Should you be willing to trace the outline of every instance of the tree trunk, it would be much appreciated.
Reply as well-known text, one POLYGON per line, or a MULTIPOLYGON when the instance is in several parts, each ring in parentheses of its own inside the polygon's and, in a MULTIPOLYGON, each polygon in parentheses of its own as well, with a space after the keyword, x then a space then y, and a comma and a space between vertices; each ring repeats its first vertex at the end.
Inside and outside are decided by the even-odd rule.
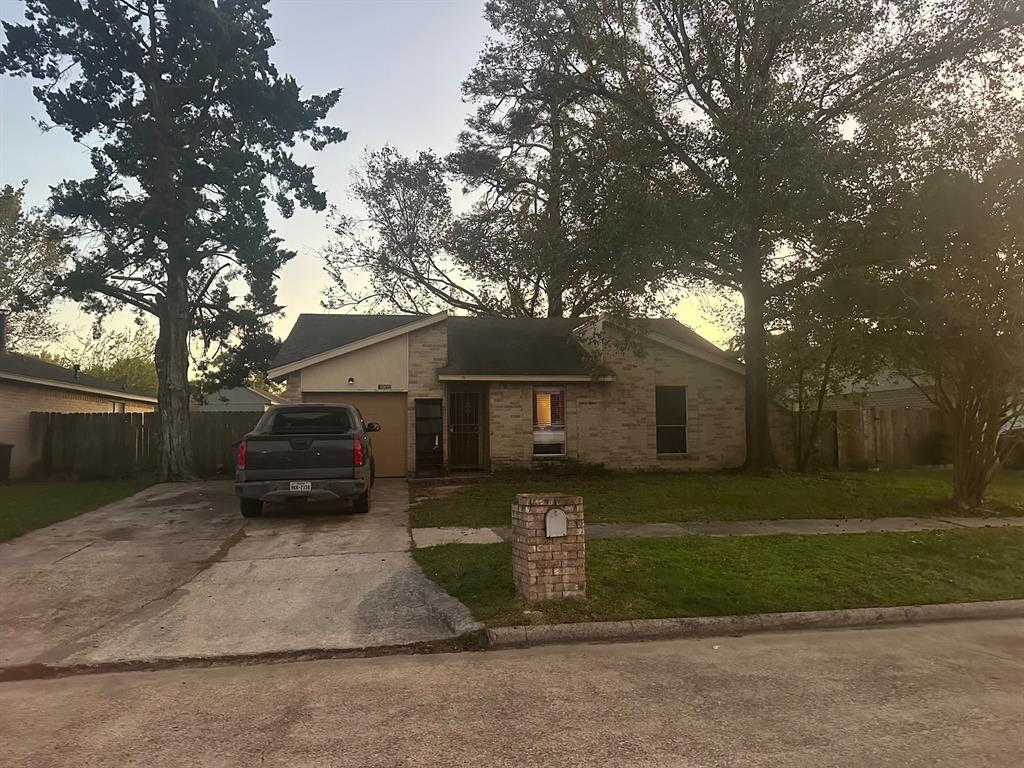
POLYGON ((805 471, 806 463, 804 453, 804 436, 805 388, 804 384, 805 374, 805 369, 802 364, 798 375, 797 398, 797 407, 795 421, 795 457, 797 470, 801 472, 805 471))
POLYGON ((985 492, 995 473, 998 463, 998 442, 999 422, 982 417, 983 408, 978 408, 973 398, 966 398, 966 402, 958 402, 954 413, 953 492, 953 503, 960 509, 971 509, 981 505, 985 492))
POLYGON ((823 410, 831 382, 832 368, 834 360, 838 350, 838 337, 833 327, 831 333, 829 351, 824 362, 821 374, 821 378, 816 396, 814 414, 806 440, 806 449, 802 445, 798 452, 797 469, 801 472, 806 471, 814 457, 823 410))
POLYGON ((765 326, 765 298, 759 258, 756 267, 751 264, 744 272, 743 288, 744 312, 745 411, 746 437, 746 460, 743 468, 750 473, 767 472, 777 467, 772 443, 770 427, 770 407, 767 344, 767 332, 765 326))
POLYGON ((181 275, 169 276, 167 293, 159 318, 159 333, 156 345, 155 358, 158 380, 158 403, 160 414, 160 448, 158 469, 160 481, 189 480, 197 479, 193 469, 190 429, 188 373, 189 358, 188 345, 190 318, 185 277, 181 275))
POLYGON ((545 232, 547 262, 545 270, 547 274, 546 285, 547 317, 552 318, 565 316, 565 306, 564 295, 567 288, 566 282, 565 243, 562 220, 562 162, 563 140, 561 128, 561 105, 554 101, 549 105, 550 115, 551 147, 549 157, 549 167, 547 183, 547 199, 545 211, 545 232))

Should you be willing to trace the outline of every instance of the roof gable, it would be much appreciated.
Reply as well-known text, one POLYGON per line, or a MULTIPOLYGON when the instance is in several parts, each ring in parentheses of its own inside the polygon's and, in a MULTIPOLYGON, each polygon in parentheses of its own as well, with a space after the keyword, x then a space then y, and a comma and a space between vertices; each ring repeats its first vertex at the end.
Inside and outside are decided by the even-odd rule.
POLYGON ((300 314, 269 368, 276 369, 400 327, 425 317, 421 315, 351 315, 329 314, 300 314))
POLYGON ((716 365, 741 375, 745 374, 744 365, 729 353, 723 350, 674 318, 653 318, 630 320, 611 318, 603 318, 597 322, 607 321, 629 333, 633 333, 682 353, 716 365))
POLYGON ((431 315, 301 315, 271 366, 268 372, 273 379, 289 373, 420 329, 447 319, 447 314, 443 312, 431 315))

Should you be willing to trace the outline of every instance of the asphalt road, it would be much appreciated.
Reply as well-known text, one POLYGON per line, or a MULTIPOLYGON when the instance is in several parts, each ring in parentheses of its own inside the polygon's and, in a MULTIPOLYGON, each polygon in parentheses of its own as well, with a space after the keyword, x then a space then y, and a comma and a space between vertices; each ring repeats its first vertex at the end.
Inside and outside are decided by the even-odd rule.
POLYGON ((293 652, 310 649, 342 649, 403 644, 450 638, 458 624, 473 621, 467 609, 425 577, 412 558, 408 519, 408 490, 404 480, 380 480, 374 488, 372 512, 355 515, 338 506, 270 507, 261 519, 243 520, 230 481, 156 485, 127 499, 0 544, 0 667, 15 668, 44 664, 56 666, 293 652))
POLYGON ((1003 620, 886 628, 628 644, 552 647, 518 651, 394 657, 87 676, 0 684, 0 761, 6 766, 359 766, 744 766, 821 767, 942 766, 999 768, 1024 765, 1024 620, 1003 620))

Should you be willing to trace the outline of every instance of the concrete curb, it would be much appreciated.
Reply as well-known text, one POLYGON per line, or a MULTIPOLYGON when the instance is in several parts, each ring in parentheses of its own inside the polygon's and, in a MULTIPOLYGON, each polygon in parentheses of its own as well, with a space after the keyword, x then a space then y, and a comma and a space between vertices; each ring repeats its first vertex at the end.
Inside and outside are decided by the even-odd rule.
POLYGON ((551 644, 646 640, 685 637, 697 638, 807 629, 857 628, 914 623, 978 619, 1024 618, 1024 599, 981 602, 760 614, 737 616, 654 619, 545 625, 498 627, 487 630, 488 649, 517 648, 551 644))
POLYGON ((484 650, 487 646, 487 636, 483 628, 454 637, 396 645, 347 648, 314 648, 246 654, 160 658, 148 660, 131 660, 93 663, 63 664, 47 664, 37 663, 0 667, 0 683, 29 680, 59 678, 82 675, 212 667, 230 665, 246 665, 356 658, 372 658, 385 656, 448 653, 484 650))

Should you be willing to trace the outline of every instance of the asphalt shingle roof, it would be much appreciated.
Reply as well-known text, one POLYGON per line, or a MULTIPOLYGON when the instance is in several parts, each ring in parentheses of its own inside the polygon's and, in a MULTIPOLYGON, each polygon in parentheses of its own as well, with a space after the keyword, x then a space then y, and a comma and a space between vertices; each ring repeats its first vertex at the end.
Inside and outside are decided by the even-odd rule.
MULTIPOLYGON (((537 376, 603 376, 612 373, 596 363, 572 332, 580 326, 590 322, 591 318, 516 318, 450 316, 447 321, 449 363, 438 372, 446 375, 537 376)), ((423 315, 369 315, 301 314, 271 366, 280 367, 422 319, 423 315)), ((638 332, 652 331, 714 354, 735 363, 734 358, 674 319, 629 320, 638 332)))
POLYGON ((73 370, 32 357, 4 351, 0 356, 0 373, 4 373, 49 381, 59 384, 68 384, 110 390, 131 395, 153 397, 153 395, 128 388, 119 383, 82 373, 76 375, 73 370))
POLYGON ((457 375, 602 376, 611 373, 596 363, 572 334, 573 330, 587 321, 582 319, 548 318, 450 317, 448 321, 448 340, 449 358, 448 365, 438 371, 442 374, 457 375))

